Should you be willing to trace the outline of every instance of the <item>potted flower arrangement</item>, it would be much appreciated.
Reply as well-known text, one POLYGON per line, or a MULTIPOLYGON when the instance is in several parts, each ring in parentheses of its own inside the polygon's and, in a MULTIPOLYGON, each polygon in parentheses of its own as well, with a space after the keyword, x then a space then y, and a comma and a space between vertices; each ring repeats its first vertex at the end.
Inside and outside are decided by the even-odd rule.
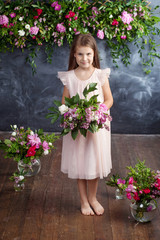
POLYGON ((127 168, 129 171, 127 175, 128 180, 125 184, 125 190, 127 199, 131 200, 130 209, 131 207, 131 213, 132 215, 135 219, 136 220, 140 222, 147 222, 151 220, 154 216, 155 211, 157 206, 157 202, 156 199, 160 197, 160 171, 154 171, 149 168, 145 165, 145 161, 141 161, 139 160, 135 167, 129 166, 127 168))
POLYGON ((13 131, 10 138, 9 139, 1 140, 0 143, 0 148, 4 150, 6 154, 5 153, 5 158, 11 158, 18 163, 18 169, 9 179, 15 182, 15 190, 19 190, 23 188, 24 186, 25 177, 29 176, 33 176, 39 172, 41 167, 41 163, 39 158, 44 154, 45 155, 49 154, 54 147, 53 143, 58 137, 53 133, 49 135, 50 134, 44 134, 42 129, 39 130, 34 132, 29 128, 25 130, 24 127, 22 127, 18 128, 17 125, 11 125, 11 127, 13 131))
POLYGON ((93 133, 98 131, 100 128, 104 128, 108 130, 109 130, 109 123, 112 119, 108 112, 108 110, 105 104, 100 103, 97 99, 98 95, 94 95, 88 100, 87 98, 89 93, 96 90, 96 87, 97 83, 92 83, 83 90, 84 99, 80 99, 80 98, 79 94, 77 94, 71 98, 65 98, 65 104, 62 105, 60 101, 54 101, 55 106, 57 107, 52 107, 48 109, 53 112, 50 112, 47 116, 47 118, 52 118, 51 123, 54 123, 61 115, 61 125, 59 126, 63 127, 63 129, 61 135, 63 136, 71 132, 71 137, 75 140, 79 131, 85 138, 88 130, 89 131, 93 133))
MULTIPOLYGON (((138 49, 138 52, 143 59, 144 66, 150 65, 152 66, 154 62, 154 57, 160 57, 157 50, 158 44, 152 35, 160 35, 160 30, 155 26, 160 20, 160 18, 155 16, 154 17, 156 9, 160 7, 158 6, 152 9, 149 5, 150 3, 146 0, 142 1, 136 0, 118 0, 112 1, 106 0, 100 1, 98 0, 94 1, 78 0, 40 1, 26 0, 6 1, 0 0, 0 51, 4 51, 16 48, 24 49, 27 48, 31 51, 26 59, 32 66, 33 74, 36 70, 36 65, 34 60, 36 56, 36 50, 45 44, 45 50, 48 56, 47 60, 51 62, 53 51, 53 46, 62 46, 65 38, 70 45, 75 35, 82 33, 86 33, 90 32, 99 39, 104 39, 111 51, 111 55, 116 66, 118 66, 116 60, 121 57, 122 61, 125 65, 128 65, 131 52, 128 42, 133 42, 138 49), (145 49, 147 43, 149 47, 147 63, 143 56, 142 50, 145 49)), ((148 73, 150 72, 146 67, 145 71, 148 73)))

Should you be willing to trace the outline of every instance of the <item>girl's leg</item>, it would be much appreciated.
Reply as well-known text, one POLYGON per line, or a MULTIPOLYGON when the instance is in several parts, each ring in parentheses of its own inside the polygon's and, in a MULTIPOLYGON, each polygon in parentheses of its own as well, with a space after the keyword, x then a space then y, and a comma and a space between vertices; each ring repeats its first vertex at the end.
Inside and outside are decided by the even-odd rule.
POLYGON ((78 187, 80 195, 81 203, 81 210, 82 214, 87 215, 94 215, 94 213, 89 204, 87 196, 87 180, 82 179, 78 179, 78 187))
POLYGON ((98 185, 98 178, 92 180, 88 180, 88 200, 90 204, 94 210, 97 215, 102 215, 104 213, 104 209, 100 203, 98 202, 96 197, 98 185))

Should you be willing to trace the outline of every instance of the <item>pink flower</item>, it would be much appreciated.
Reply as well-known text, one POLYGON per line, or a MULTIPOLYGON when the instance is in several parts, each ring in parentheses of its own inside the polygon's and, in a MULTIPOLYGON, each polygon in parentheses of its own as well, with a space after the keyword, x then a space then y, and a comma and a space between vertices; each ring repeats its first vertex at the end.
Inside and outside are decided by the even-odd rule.
POLYGON ((132 26, 130 25, 128 25, 127 30, 131 30, 132 28, 132 26))
POLYGON ((122 39, 126 39, 128 37, 126 35, 122 35, 121 38, 122 39))
POLYGON ((45 140, 42 145, 43 147, 43 149, 44 151, 50 149, 48 144, 45 140))
POLYGON ((74 33, 76 34, 74 35, 77 35, 81 33, 78 31, 74 33))
POLYGON ((124 180, 121 179, 117 179, 117 184, 125 184, 125 180, 123 179, 124 180))
POLYGON ((0 25, 7 24, 8 24, 9 20, 7 16, 5 15, 0 15, 0 25))
POLYGON ((141 200, 140 199, 137 192, 134 192, 134 194, 133 198, 137 201, 141 200))
POLYGON ((28 135, 29 142, 27 143, 30 144, 32 145, 30 146, 36 146, 36 148, 39 148, 40 144, 41 146, 41 141, 37 134, 32 134, 34 135, 28 135))
POLYGON ((37 35, 37 34, 39 30, 40 29, 36 26, 32 27, 31 27, 29 31, 31 34, 36 35, 37 35))
POLYGON ((58 3, 58 1, 56 1, 52 3, 51 6, 51 7, 55 7, 58 3))
POLYGON ((98 30, 97 35, 98 38, 100 39, 104 39, 104 34, 103 30, 98 30))
POLYGON ((11 13, 10 16, 12 18, 16 17, 16 13, 11 13))
POLYGON ((81 5, 79 8, 78 6, 78 10, 82 8, 81 5))
POLYGON ((151 211, 152 209, 152 205, 149 205, 147 208, 147 212, 151 211))
POLYGON ((127 193, 126 195, 129 200, 133 199, 132 198, 131 193, 127 193))
POLYGON ((97 8, 96 7, 92 7, 92 12, 93 10, 95 14, 98 14, 97 8))
POLYGON ((10 30, 9 35, 12 35, 15 34, 11 31, 10 30))
POLYGON ((134 179, 132 178, 134 177, 130 177, 129 180, 129 184, 133 184, 134 179))
POLYGON ((62 25, 64 24, 60 23, 59 24, 58 23, 56 27, 57 31, 61 33, 66 31, 66 28, 62 25))
POLYGON ((134 186, 131 184, 130 183, 126 189, 126 192, 135 192, 134 186))
POLYGON ((122 14, 122 16, 120 16, 124 24, 131 24, 129 23, 135 20, 131 17, 131 14, 129 14, 125 11, 123 11, 122 14))
POLYGON ((78 16, 75 16, 74 19, 77 20, 78 18, 78 16))
POLYGON ((61 9, 61 5, 57 4, 55 7, 55 9, 56 11, 60 11, 61 9))

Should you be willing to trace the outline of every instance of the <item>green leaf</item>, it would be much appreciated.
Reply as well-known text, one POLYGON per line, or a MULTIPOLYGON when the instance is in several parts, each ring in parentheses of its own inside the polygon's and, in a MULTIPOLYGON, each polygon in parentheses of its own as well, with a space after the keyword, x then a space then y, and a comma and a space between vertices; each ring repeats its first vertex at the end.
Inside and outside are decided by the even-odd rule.
POLYGON ((80 100, 79 94, 77 93, 74 97, 73 99, 74 103, 75 104, 79 104, 80 100))
POLYGON ((54 107, 50 107, 49 109, 48 107, 48 110, 58 113, 59 113, 59 110, 58 109, 54 107))
POLYGON ((97 89, 96 87, 97 83, 93 83, 89 84, 89 86, 86 86, 83 92, 84 97, 86 98, 89 92, 91 92, 97 89))
POLYGON ((80 128, 80 133, 85 137, 86 137, 87 131, 86 129, 82 128, 80 128))
POLYGON ((56 114, 54 115, 53 116, 51 122, 52 124, 56 122, 59 117, 60 114, 56 114))
POLYGON ((62 105, 62 103, 60 101, 56 100, 53 101, 56 106, 58 107, 62 105))
POLYGON ((5 139, 4 142, 7 146, 8 145, 12 143, 11 140, 7 139, 5 139))
POLYGON ((78 134, 78 129, 76 128, 71 131, 71 135, 73 139, 74 140, 75 140, 78 134))

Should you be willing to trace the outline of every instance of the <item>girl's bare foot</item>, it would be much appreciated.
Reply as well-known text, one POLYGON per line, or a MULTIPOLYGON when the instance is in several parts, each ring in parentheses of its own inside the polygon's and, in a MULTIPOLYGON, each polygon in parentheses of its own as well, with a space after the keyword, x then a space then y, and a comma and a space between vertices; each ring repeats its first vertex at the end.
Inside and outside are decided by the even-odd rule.
POLYGON ((93 217, 94 213, 89 204, 90 203, 86 203, 82 204, 81 202, 81 210, 82 214, 87 216, 92 215, 93 217))
POLYGON ((95 212, 98 216, 102 215, 104 213, 104 209, 101 204, 97 201, 97 199, 94 200, 90 201, 89 200, 90 205, 91 205, 95 212))

